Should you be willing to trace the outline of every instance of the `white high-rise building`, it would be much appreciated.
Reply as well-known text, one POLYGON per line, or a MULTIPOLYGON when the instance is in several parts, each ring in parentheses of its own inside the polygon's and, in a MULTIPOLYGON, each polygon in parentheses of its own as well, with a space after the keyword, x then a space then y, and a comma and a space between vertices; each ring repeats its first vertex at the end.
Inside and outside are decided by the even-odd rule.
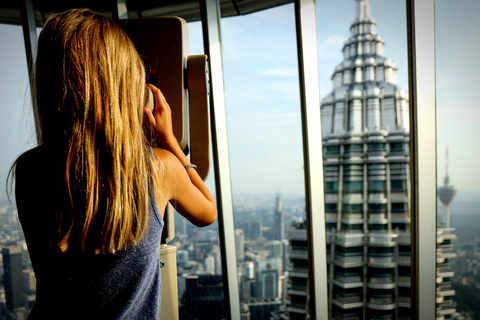
POLYGON ((397 67, 393 61, 384 56, 384 39, 376 33, 376 23, 370 12, 369 0, 357 0, 356 17, 350 28, 351 36, 345 43, 343 49, 344 60, 335 68, 332 77, 334 89, 324 99, 321 107, 324 154, 326 220, 329 282, 329 316, 334 319, 356 318, 361 319, 410 319, 410 235, 409 108, 407 91, 397 86, 397 67))
MULTIPOLYGON (((411 319, 411 285, 410 198, 409 109, 408 92, 397 85, 397 67, 393 61, 384 56, 384 39, 376 33, 376 23, 370 12, 370 0, 357 0, 356 17, 350 28, 350 36, 343 46, 343 61, 336 66, 332 75, 333 89, 322 101, 321 109, 322 135, 324 151, 325 207, 326 215, 329 319, 411 319)), ((292 224, 287 237, 289 241, 289 256, 287 294, 288 299, 284 311, 272 315, 272 319, 308 319, 308 266, 306 222, 297 222, 292 224)))
POLYGON ((214 275, 215 273, 215 259, 213 256, 209 256, 205 258, 205 272, 208 274, 214 275))

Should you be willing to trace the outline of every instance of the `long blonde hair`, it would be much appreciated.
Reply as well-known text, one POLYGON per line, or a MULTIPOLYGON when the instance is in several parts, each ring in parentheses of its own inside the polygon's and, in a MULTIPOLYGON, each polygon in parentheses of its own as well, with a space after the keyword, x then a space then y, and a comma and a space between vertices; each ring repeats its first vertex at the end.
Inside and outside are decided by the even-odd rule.
POLYGON ((154 173, 152 160, 148 151, 148 143, 142 128, 143 115, 142 108, 145 85, 145 71, 141 60, 130 39, 114 22, 89 10, 75 9, 52 16, 46 23, 39 37, 35 74, 37 107, 41 124, 42 144, 50 150, 54 150, 63 179, 63 188, 67 201, 57 209, 58 232, 54 239, 61 251, 66 251, 72 244, 79 245, 82 250, 91 250, 96 253, 112 253, 137 244, 144 237, 149 221, 148 210, 149 184, 154 173))

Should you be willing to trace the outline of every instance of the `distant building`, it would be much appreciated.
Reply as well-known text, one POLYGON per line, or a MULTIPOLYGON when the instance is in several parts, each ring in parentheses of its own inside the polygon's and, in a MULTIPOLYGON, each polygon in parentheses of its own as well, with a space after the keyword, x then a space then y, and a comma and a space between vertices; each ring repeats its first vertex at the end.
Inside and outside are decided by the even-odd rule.
POLYGON ((225 319, 222 275, 191 275, 186 277, 186 290, 185 290, 181 300, 180 318, 188 320, 196 320, 225 319))
POLYGON ((453 319, 456 312, 455 304, 453 300, 455 293, 452 286, 452 280, 455 276, 451 263, 451 259, 456 258, 456 254, 453 249, 453 240, 457 237, 452 232, 456 229, 439 226, 437 228, 437 252, 436 259, 437 263, 436 268, 436 307, 437 319, 453 319))
POLYGON ((245 221, 244 224, 244 235, 246 239, 251 240, 256 240, 262 237, 263 237, 263 225, 261 220, 256 220, 258 221, 245 221))
POLYGON ((22 268, 22 248, 19 246, 7 246, 2 248, 4 271, 4 281, 6 301, 6 306, 7 310, 12 311, 26 307, 25 277, 22 268))
POLYGON ((284 237, 284 217, 282 199, 280 192, 276 195, 275 204, 274 221, 273 240, 283 241, 284 237))
POLYGON ((205 272, 209 274, 214 275, 215 273, 215 258, 212 256, 208 256, 205 260, 205 272))
POLYGON ((259 298, 274 298, 278 297, 278 281, 279 277, 277 259, 270 259, 268 260, 261 260, 255 262, 255 277, 254 288, 252 288, 252 296, 259 298))
MULTIPOLYGON (((453 298, 455 294, 452 285, 452 280, 455 274, 453 270, 452 259, 456 258, 456 254, 453 247, 453 242, 456 238, 451 222, 451 212, 450 204, 453 200, 457 192, 456 188, 449 184, 450 180, 448 173, 448 148, 447 146, 445 162, 446 167, 445 172, 444 185, 438 188, 437 194, 445 209, 443 217, 437 227, 437 249, 436 260, 437 264, 436 292, 436 309, 437 319, 455 319, 456 310, 453 298)), ((473 243, 470 252, 473 258, 473 243)))
POLYGON ((189 260, 189 252, 186 250, 178 250, 177 253, 177 265, 183 268, 184 267, 186 266, 189 260))
POLYGON ((236 229, 235 232, 235 243, 236 249, 237 261, 241 262, 242 261, 245 259, 245 242, 244 231, 241 229, 236 229))
POLYGON ((277 240, 273 240, 268 242, 267 242, 266 246, 268 251, 268 258, 277 260, 278 269, 278 273, 281 274, 284 270, 285 266, 284 265, 284 246, 283 242, 277 240))
POLYGON ((221 254, 220 247, 216 245, 214 245, 212 249, 211 254, 214 258, 215 265, 214 274, 217 275, 221 275, 222 273, 222 267, 221 254))

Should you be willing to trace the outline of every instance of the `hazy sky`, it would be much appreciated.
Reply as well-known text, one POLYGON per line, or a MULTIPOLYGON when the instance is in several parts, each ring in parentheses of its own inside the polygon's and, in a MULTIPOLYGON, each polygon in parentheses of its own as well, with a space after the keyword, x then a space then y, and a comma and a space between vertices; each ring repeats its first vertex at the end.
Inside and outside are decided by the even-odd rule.
MULTIPOLYGON (((232 186, 234 193, 272 193, 280 190, 284 193, 303 193, 303 169, 296 46, 293 4, 245 16, 222 19, 223 55, 224 76, 232 186)), ((436 0, 437 119, 438 167, 439 183, 443 182, 445 145, 450 145, 450 170, 451 182, 459 189, 459 196, 475 193, 480 195, 480 172, 477 168, 480 157, 480 147, 476 141, 480 134, 480 103, 475 99, 477 76, 480 72, 480 63, 477 57, 480 47, 480 40, 476 33, 480 26, 476 18, 480 12, 480 2, 475 0, 436 0)), ((9 166, 18 154, 35 144, 31 122, 31 107, 28 100, 26 63, 21 28, 0 24, 0 98, 0 201, 4 198, 4 183, 9 166)), ((326 96, 332 88, 330 78, 335 66, 343 60, 341 50, 344 42, 349 36, 349 27, 355 17, 355 0, 317 0, 317 33, 319 56, 320 96, 326 96)), ((398 66, 399 86, 408 89, 405 13, 404 0, 371 0, 372 16, 377 20, 377 31, 386 41, 385 56, 392 59, 398 66)), ((190 54, 203 53, 200 22, 189 25, 190 33, 190 54)))

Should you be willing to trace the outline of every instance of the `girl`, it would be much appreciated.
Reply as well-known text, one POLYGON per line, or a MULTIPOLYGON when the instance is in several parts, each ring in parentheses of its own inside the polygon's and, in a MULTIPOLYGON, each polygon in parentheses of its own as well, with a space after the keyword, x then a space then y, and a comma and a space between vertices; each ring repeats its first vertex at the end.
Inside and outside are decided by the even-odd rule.
POLYGON ((16 202, 37 282, 37 299, 28 319, 159 319, 161 290, 160 279, 160 239, 163 226, 163 214, 168 201, 181 214, 197 226, 207 226, 216 220, 217 212, 212 196, 195 170, 183 153, 173 134, 170 108, 160 90, 149 84, 155 98, 155 111, 143 107, 146 87, 144 66, 130 39, 116 24, 104 17, 88 10, 75 9, 50 17, 39 36, 35 76, 36 101, 41 130, 41 144, 20 156, 14 165, 16 202))

